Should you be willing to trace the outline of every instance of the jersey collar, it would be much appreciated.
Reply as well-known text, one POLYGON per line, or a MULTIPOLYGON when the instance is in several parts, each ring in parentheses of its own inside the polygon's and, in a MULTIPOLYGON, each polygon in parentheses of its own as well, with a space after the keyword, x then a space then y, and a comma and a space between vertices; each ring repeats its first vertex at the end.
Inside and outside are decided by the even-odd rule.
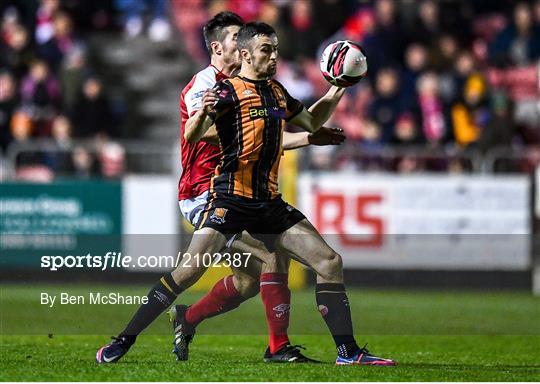
POLYGON ((268 79, 258 80, 249 79, 243 76, 239 76, 241 75, 237 76, 244 81, 256 84, 261 84, 268 83, 269 80, 268 79))

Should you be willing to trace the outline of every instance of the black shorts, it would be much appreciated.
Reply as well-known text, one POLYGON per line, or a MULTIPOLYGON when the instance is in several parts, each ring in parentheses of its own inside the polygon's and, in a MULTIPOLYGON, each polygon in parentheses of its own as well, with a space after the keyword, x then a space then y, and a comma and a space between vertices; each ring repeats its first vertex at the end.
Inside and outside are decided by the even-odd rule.
POLYGON ((274 252, 274 242, 277 236, 293 226, 306 217, 298 210, 285 202, 279 197, 275 199, 262 201, 249 199, 237 196, 229 196, 225 197, 217 197, 211 198, 201 213, 196 229, 208 227, 217 230, 229 239, 245 230, 254 237, 262 241, 270 252, 274 252))

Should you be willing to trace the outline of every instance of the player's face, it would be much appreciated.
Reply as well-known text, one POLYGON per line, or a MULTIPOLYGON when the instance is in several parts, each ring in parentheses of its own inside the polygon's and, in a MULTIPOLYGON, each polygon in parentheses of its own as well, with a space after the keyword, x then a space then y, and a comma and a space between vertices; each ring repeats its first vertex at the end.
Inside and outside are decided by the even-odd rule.
POLYGON ((260 79, 266 78, 270 78, 275 75, 277 67, 278 53, 278 40, 276 35, 267 36, 265 35, 256 35, 253 39, 251 54, 251 65, 254 71, 260 79))
POLYGON ((240 26, 229 26, 225 28, 225 37, 222 43, 223 55, 224 64, 238 68, 241 66, 241 59, 240 54, 237 48, 237 37, 240 26))

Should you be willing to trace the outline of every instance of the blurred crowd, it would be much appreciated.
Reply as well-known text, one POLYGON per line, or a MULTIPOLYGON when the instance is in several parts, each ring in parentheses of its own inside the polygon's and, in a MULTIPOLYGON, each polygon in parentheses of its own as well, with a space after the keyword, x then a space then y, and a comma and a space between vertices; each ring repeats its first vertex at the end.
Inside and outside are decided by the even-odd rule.
POLYGON ((320 74, 318 59, 325 46, 333 41, 347 39, 360 43, 368 59, 368 77, 347 92, 330 124, 343 128, 349 138, 345 148, 312 148, 308 163, 314 168, 391 169, 402 172, 421 170, 447 170, 459 172, 473 167, 457 157, 446 162, 427 157, 400 155, 404 148, 417 148, 416 153, 443 151, 447 153, 484 154, 494 148, 505 149, 526 148, 533 163, 538 162, 540 137, 539 67, 540 49, 540 2, 490 1, 377 0, 372 1, 310 0, 240 0, 217 1, 187 0, 177 4, 175 15, 191 56, 200 59, 201 65, 207 60, 199 29, 209 15, 227 9, 235 11, 246 20, 258 19, 273 25, 279 36, 281 61, 277 77, 293 95, 309 104, 321 96, 328 86, 320 74), (382 153, 387 154, 390 162, 379 159, 382 153))
MULTIPOLYGON (((18 179, 47 181, 57 176, 98 177, 119 177, 123 170, 123 148, 112 139, 118 137, 121 118, 104 91, 103 81, 91 61, 86 36, 87 28, 85 16, 78 17, 86 11, 84 2, 67 2, 68 8, 58 0, 7 2, 0 10, 0 150, 6 156, 10 148, 25 147, 36 149, 23 152, 16 160, 16 175, 9 175, 18 179), (86 140, 84 146, 73 143, 80 140, 86 140)), ((96 26, 89 24, 89 31, 93 30, 96 26)))
POLYGON ((88 36, 96 30, 107 29, 111 33, 124 34, 127 39, 145 35, 154 42, 178 39, 194 62, 193 74, 209 62, 201 33, 203 24, 214 14, 225 9, 239 13, 246 21, 261 20, 274 26, 280 40, 280 62, 277 77, 293 95, 309 105, 329 88, 320 73, 318 59, 325 46, 335 40, 347 39, 360 43, 368 57, 368 77, 348 90, 328 125, 343 127, 348 137, 347 144, 338 148, 314 147, 305 152, 305 164, 314 169, 366 169, 411 172, 420 170, 463 172, 473 168, 470 159, 497 149, 501 153, 517 153, 526 160, 518 170, 527 171, 540 161, 540 0, 518 1, 346 0, 107 0, 92 2, 77 0, 7 0, 7 5, 0 7, 0 147, 5 155, 13 144, 44 139, 56 149, 50 153, 31 154, 18 160, 17 177, 49 178, 59 174, 117 177, 124 171, 124 148, 115 140, 119 135, 122 116, 110 101, 88 48, 88 36), (77 147, 72 142, 78 139, 88 140, 91 144, 77 147))

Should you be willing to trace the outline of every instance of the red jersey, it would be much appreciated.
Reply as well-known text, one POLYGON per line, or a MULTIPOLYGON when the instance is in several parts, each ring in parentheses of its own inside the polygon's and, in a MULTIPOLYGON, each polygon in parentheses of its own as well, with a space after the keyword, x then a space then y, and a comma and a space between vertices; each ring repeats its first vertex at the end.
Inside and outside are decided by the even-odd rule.
POLYGON ((218 146, 201 141, 194 143, 188 143, 184 138, 184 128, 187 120, 201 108, 203 95, 206 90, 213 87, 216 83, 228 77, 215 67, 211 65, 206 68, 195 75, 188 84, 182 91, 180 99, 181 123, 180 131, 181 143, 181 153, 182 173, 178 185, 178 199, 181 200, 192 198, 198 196, 206 191, 210 189, 210 181, 219 162, 221 154, 221 150, 218 146))

